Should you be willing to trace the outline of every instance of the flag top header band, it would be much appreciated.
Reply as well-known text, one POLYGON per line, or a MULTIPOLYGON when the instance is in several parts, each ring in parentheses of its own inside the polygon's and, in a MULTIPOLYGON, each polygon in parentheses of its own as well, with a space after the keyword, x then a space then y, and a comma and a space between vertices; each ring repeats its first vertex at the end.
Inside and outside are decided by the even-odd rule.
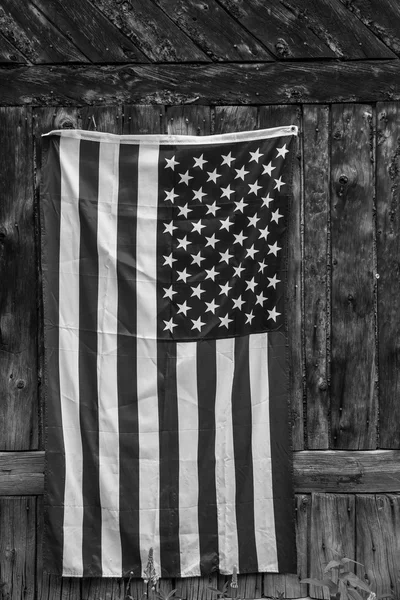
POLYGON ((163 134, 155 135, 151 134, 135 135, 120 135, 95 131, 90 131, 75 129, 70 129, 54 130, 41 136, 44 137, 55 135, 82 140, 95 141, 100 141, 103 143, 116 143, 120 144, 145 142, 149 144, 166 144, 170 145, 189 144, 199 145, 210 144, 214 144, 227 142, 231 143, 286 136, 291 135, 298 135, 298 127, 294 125, 278 127, 273 128, 214 135, 200 136, 174 135, 163 134))

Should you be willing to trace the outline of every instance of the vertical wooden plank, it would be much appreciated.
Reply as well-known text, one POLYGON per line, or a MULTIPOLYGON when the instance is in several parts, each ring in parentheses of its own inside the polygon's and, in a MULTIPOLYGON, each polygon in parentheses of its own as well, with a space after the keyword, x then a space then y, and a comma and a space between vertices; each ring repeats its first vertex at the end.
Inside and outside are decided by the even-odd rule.
POLYGON ((376 448, 377 422, 377 396, 375 386, 376 369, 374 295, 374 231, 373 220, 374 198, 374 165, 372 108, 366 105, 349 104, 332 106, 331 213, 332 266, 331 408, 333 448, 359 449, 376 448))
POLYGON ((98 598, 102 600, 125 600, 125 587, 123 579, 105 578, 103 579, 97 578, 82 579, 82 593, 81 600, 94 600, 98 598))
POLYGON ((304 147, 303 151, 304 171, 304 325, 307 415, 307 449, 329 449, 329 382, 328 346, 330 335, 330 272, 329 241, 328 237, 330 212, 329 207, 329 176, 330 172, 329 139, 329 106, 307 105, 303 110, 304 147))
POLYGON ((92 107, 84 107, 80 112, 81 128, 86 130, 104 132, 118 134, 122 133, 122 107, 114 106, 116 107, 101 107, 96 106, 92 107))
POLYGON ((270 574, 263 575, 263 596, 277 598, 279 591, 283 593, 285 598, 297 598, 307 596, 307 584, 301 584, 300 580, 307 577, 308 569, 308 540, 309 524, 311 513, 311 496, 298 494, 295 499, 296 505, 296 540, 298 571, 298 575, 270 574))
POLYGON ((22 107, 0 108, 0 128, 2 133, 0 149, 0 179, 1 187, 0 210, 0 396, 0 450, 21 450, 38 449, 38 422, 37 315, 36 251, 34 232, 34 199, 33 178, 31 109, 22 107))
POLYGON ((146 134, 165 133, 165 110, 163 106, 149 105, 127 105, 123 107, 123 134, 146 134))
POLYGON ((36 512, 36 497, 8 497, 0 499, 0 565, 2 598, 8 599, 21 598, 25 600, 35 600, 35 566, 36 554, 35 550, 36 542, 35 520, 36 512))
MULTIPOLYGON (((312 494, 310 541, 310 577, 322 579, 323 570, 330 560, 345 557, 355 560, 355 497, 351 495, 312 494)), ((326 588, 310 586, 309 595, 314 598, 329 598, 326 588)))
MULTIPOLYGON (((33 155, 35 180, 34 179, 35 193, 35 232, 38 248, 40 248, 40 234, 39 211, 42 153, 42 146, 41 135, 55 129, 66 127, 75 128, 79 127, 78 112, 76 108, 63 108, 47 107, 45 108, 34 108, 32 114, 34 149, 33 155)), ((44 449, 44 403, 43 388, 44 350, 43 327, 42 282, 41 277, 40 258, 38 250, 37 267, 36 271, 39 291, 38 296, 38 340, 37 344, 38 360, 39 404, 39 448, 44 449)))
POLYGON ((400 597, 400 538, 399 534, 400 528, 400 495, 372 495, 357 495, 356 500, 356 513, 357 559, 363 566, 357 566, 357 574, 361 579, 365 578, 367 583, 377 595, 377 598, 390 595, 394 598, 400 597))
POLYGON ((400 138, 398 125, 400 118, 400 104, 394 103, 378 103, 377 108, 377 240, 378 286, 379 384, 379 448, 400 448, 400 429, 398 425, 400 421, 400 323, 399 317, 400 303, 399 257, 400 253, 400 212, 398 208, 400 199, 400 138))
POLYGON ((197 105, 190 106, 174 106, 168 107, 166 112, 167 122, 167 130, 169 134, 180 135, 208 135, 211 131, 211 117, 210 108, 208 107, 197 105))
MULTIPOLYGON (((301 313, 302 307, 301 256, 302 256, 300 227, 303 213, 302 203, 300 154, 294 159, 291 216, 291 221, 289 227, 288 252, 288 288, 287 292, 288 310, 288 324, 289 360, 291 366, 290 383, 290 396, 293 450, 304 450, 303 398, 304 394, 303 385, 304 376, 301 313)), ((283 106, 260 106, 259 126, 263 128, 294 124, 298 126, 301 136, 301 111, 298 107, 291 105, 283 106)))

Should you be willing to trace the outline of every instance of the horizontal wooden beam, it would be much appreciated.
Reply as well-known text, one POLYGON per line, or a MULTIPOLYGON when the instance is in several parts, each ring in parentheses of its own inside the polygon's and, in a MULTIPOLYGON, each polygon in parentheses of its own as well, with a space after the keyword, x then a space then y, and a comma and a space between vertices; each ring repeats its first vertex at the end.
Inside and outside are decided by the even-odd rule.
MULTIPOLYGON (((296 493, 328 492, 333 493, 391 493, 400 492, 400 450, 378 450, 374 451, 302 451, 294 453, 294 484, 296 493)), ((44 452, 40 451, 33 452, 0 452, 0 496, 17 495, 43 495, 44 481, 44 452)))
POLYGON ((400 58, 395 60, 291 62, 253 63, 183 64, 103 66, 88 65, 28 66, 0 69, 0 106, 29 104, 42 106, 83 105, 107 105, 128 103, 141 104, 183 104, 187 103, 247 105, 270 104, 390 101, 400 100, 400 58))

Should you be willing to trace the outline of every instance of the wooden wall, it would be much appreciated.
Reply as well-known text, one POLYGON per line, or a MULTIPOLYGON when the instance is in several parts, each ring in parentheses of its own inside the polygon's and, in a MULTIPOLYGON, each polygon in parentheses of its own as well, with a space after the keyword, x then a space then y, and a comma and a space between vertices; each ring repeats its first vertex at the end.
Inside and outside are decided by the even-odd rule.
MULTIPOLYGON (((299 576, 261 575, 239 577, 239 595, 249 598, 272 597, 282 591, 287 598, 322 597, 321 590, 300 584, 300 577, 319 576, 323 565, 338 553, 363 563, 356 569, 379 595, 389 593, 400 599, 400 234, 400 137, 398 131, 400 103, 307 104, 230 106, 178 105, 54 107, 0 107, 0 278, 0 575, 3 598, 33 600, 122 600, 127 592, 126 581, 60 579, 43 575, 41 565, 43 466, 43 433, 41 391, 42 358, 40 273, 38 261, 38 200, 40 176, 41 133, 66 126, 118 133, 151 133, 208 134, 294 123, 301 127, 294 176, 289 251, 289 304, 291 372, 291 407, 299 564, 299 576)), ((197 579, 161 582, 163 592, 175 588, 187 600, 207 600, 214 597, 207 585, 221 585, 226 578, 214 576, 209 580, 197 579)), ((131 581, 131 595, 140 599, 145 590, 142 581, 131 581)))

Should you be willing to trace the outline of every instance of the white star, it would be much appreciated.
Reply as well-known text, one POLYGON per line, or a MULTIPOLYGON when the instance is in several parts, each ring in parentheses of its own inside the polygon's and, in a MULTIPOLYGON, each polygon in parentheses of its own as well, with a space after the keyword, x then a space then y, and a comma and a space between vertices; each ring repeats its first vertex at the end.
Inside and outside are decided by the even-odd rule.
POLYGON ((255 287, 256 287, 255 279, 254 276, 251 280, 247 281, 246 282, 246 290, 250 289, 254 292, 255 287))
POLYGON ((234 276, 238 276, 239 277, 241 276, 241 272, 245 270, 240 264, 239 266, 235 267, 234 268, 234 276))
POLYGON ((192 264, 196 263, 199 266, 201 266, 201 262, 205 260, 205 258, 201 257, 201 251, 199 251, 196 255, 192 255, 192 264))
POLYGON ((204 238, 207 240, 206 248, 209 245, 213 247, 215 250, 215 244, 219 242, 221 240, 216 239, 215 234, 212 235, 212 236, 204 238))
POLYGON ((224 261, 225 262, 228 264, 230 259, 234 256, 229 254, 229 249, 227 249, 224 253, 220 252, 221 259, 220 262, 224 261))
POLYGON ((180 211, 178 215, 178 216, 182 216, 182 215, 186 218, 188 217, 188 213, 193 211, 191 210, 193 209, 188 208, 188 204, 186 203, 183 207, 179 206, 178 209, 180 211))
POLYGON ((260 157, 264 155, 261 152, 260 154, 259 148, 254 152, 250 152, 251 157, 249 162, 250 162, 254 161, 258 163, 260 157))
POLYGON ((179 195, 174 193, 174 187, 172 190, 168 191, 165 190, 166 196, 166 198, 164 198, 164 201, 170 200, 173 204, 174 202, 174 198, 178 196, 179 195))
POLYGON ((280 177, 279 179, 275 179, 275 188, 273 189, 278 189, 279 192, 280 190, 280 188, 286 183, 282 182, 282 178, 280 177))
POLYGON ((191 307, 187 305, 187 303, 185 300, 183 304, 177 304, 178 308, 179 308, 177 312, 179 313, 183 313, 186 317, 187 315, 187 311, 192 309, 191 308, 191 307))
POLYGON ((229 199, 230 199, 230 194, 231 196, 234 192, 235 191, 230 189, 230 185, 229 184, 226 188, 222 188, 221 186, 221 198, 225 196, 226 197, 229 199))
POLYGON ((256 180, 253 184, 249 184, 249 189, 250 187, 248 194, 253 193, 256 195, 257 195, 259 188, 260 190, 262 186, 259 186, 256 180))
POLYGON ((207 212, 206 214, 212 213, 214 217, 216 215, 216 211, 220 210, 220 206, 219 208, 216 204, 216 201, 214 201, 212 205, 208 205, 207 208, 207 212))
POLYGON ((178 245, 177 248, 182 248, 185 250, 186 250, 188 245, 192 243, 191 242, 187 240, 187 236, 184 236, 184 238, 176 240, 178 241, 178 245))
POLYGON ((228 296, 228 293, 231 288, 231 285, 230 287, 229 282, 226 283, 226 284, 218 286, 222 289, 221 290, 220 294, 226 294, 224 295, 228 296))
POLYGON ((286 148, 286 144, 280 148, 277 148, 277 159, 280 155, 281 156, 284 158, 285 158, 285 155, 289 152, 286 148))
POLYGON ((243 232, 238 233, 240 234, 234 234, 234 238, 235 238, 234 244, 238 244, 243 245, 244 240, 248 239, 246 238, 248 237, 244 236, 243 232))
POLYGON ((222 160, 221 166, 225 164, 227 164, 230 168, 231 161, 232 163, 235 159, 236 158, 232 157, 231 152, 227 155, 222 155, 223 161, 222 160))
POLYGON ((257 214, 256 214, 252 217, 248 217, 249 223, 249 225, 251 225, 255 227, 257 227, 257 221, 261 219, 257 217, 257 214))
POLYGON ((203 226, 200 219, 199 221, 196 222, 198 223, 192 222, 192 231, 197 231, 200 235, 201 233, 201 229, 205 228, 204 224, 203 226))
POLYGON ((206 279, 211 278, 214 282, 215 280, 215 278, 218 272, 216 271, 214 266, 210 269, 206 269, 206 274, 207 272, 206 279))
POLYGON ((263 260, 257 264, 259 264, 260 265, 259 272, 260 270, 262 274, 264 270, 267 266, 268 265, 266 265, 264 260, 263 260))
POLYGON ((252 320, 255 318, 253 314, 253 311, 250 311, 250 313, 245 313, 246 317, 246 325, 247 323, 251 325, 252 320))
POLYGON ((244 202, 244 198, 242 198, 239 202, 235 202, 235 207, 234 211, 238 210, 241 212, 243 212, 245 206, 247 206, 247 203, 244 202))
POLYGON ((272 245, 268 245, 269 249, 268 255, 269 254, 274 254, 274 256, 277 256, 277 253, 281 248, 277 246, 277 242, 274 242, 276 243, 272 245))
POLYGON ((168 330, 172 333, 173 332, 173 328, 177 326, 177 324, 173 323, 173 319, 172 318, 168 321, 163 321, 165 325, 164 330, 164 331, 168 330))
POLYGON ((260 239, 261 237, 265 239, 263 240, 267 240, 267 238, 269 234, 268 226, 267 225, 264 229, 260 229, 259 231, 259 235, 260 239))
POLYGON ((246 249, 247 255, 246 253, 246 258, 248 257, 252 257, 250 258, 254 259, 254 255, 259 251, 254 248, 254 243, 250 248, 246 249))
POLYGON ((263 306, 263 304, 267 299, 266 295, 265 297, 262 291, 261 294, 257 295, 256 296, 256 305, 259 304, 262 306, 263 306))
POLYGON ((181 280, 184 281, 185 284, 190 275, 187 272, 186 268, 182 271, 177 271, 178 277, 177 281, 181 280))
POLYGON ((229 323, 233 321, 233 319, 229 319, 227 314, 225 317, 219 317, 219 318, 221 322, 219 326, 225 326, 227 328, 229 327, 229 323))
POLYGON ((237 299, 233 299, 233 307, 238 309, 241 310, 242 305, 245 304, 245 301, 243 301, 241 296, 240 295, 237 299))
POLYGON ((178 292, 174 291, 173 292, 173 287, 172 285, 168 288, 163 288, 163 290, 165 293, 163 297, 164 298, 168 297, 171 301, 173 299, 172 297, 178 292))
POLYGON ((269 309, 268 312, 269 314, 268 319, 273 319, 276 323, 276 319, 279 314, 282 314, 276 311, 276 307, 275 307, 270 311, 269 309))
POLYGON ((194 162, 193 169, 194 167, 198 167, 201 169, 203 169, 203 165, 209 161, 203 160, 203 153, 199 158, 195 158, 194 156, 194 162))
POLYGON ((276 274, 272 277, 273 278, 268 277, 269 282, 270 282, 267 287, 271 287, 270 286, 274 287, 275 290, 276 288, 276 284, 280 282, 282 280, 277 279, 276 274))
POLYGON ((184 183, 187 185, 189 185, 189 180, 194 178, 193 177, 189 175, 189 170, 187 170, 185 174, 179 174, 181 179, 179 183, 184 183))
POLYGON ((196 296, 200 299, 201 294, 204 293, 204 290, 202 289, 200 283, 198 286, 194 287, 191 288, 193 293, 192 292, 192 297, 195 296, 196 296))
POLYGON ((227 219, 223 220, 221 220, 221 229, 227 229, 225 230, 229 231, 229 227, 233 226, 233 225, 232 221, 231 223, 228 216, 227 219))
POLYGON ((175 161, 175 156, 174 156, 170 159, 166 158, 167 165, 166 163, 165 168, 170 168, 173 170, 175 170, 175 165, 179 164, 179 162, 175 161))
POLYGON ((276 167, 272 167, 272 162, 271 162, 267 165, 263 165, 263 174, 268 174, 270 177, 272 173, 273 172, 271 171, 276 169, 276 167))
POLYGON ((192 200, 198 199, 201 203, 202 201, 202 197, 206 195, 207 194, 202 192, 202 187, 200 187, 199 190, 195 191, 196 190, 192 190, 193 194, 193 196, 192 200))
POLYGON ((215 168, 213 172, 208 172, 206 173, 210 176, 209 177, 207 181, 207 182, 212 181, 215 183, 217 183, 217 178, 221 177, 221 175, 217 173, 217 168, 216 170, 215 168))
POLYGON ((197 331, 201 331, 201 327, 205 325, 205 323, 201 321, 201 317, 200 317, 196 320, 191 319, 192 323, 193 323, 192 330, 197 329, 199 330, 197 331))
POLYGON ((244 179, 245 175, 249 173, 249 171, 246 171, 244 167, 243 165, 241 169, 235 169, 235 170, 237 174, 235 177, 235 179, 240 178, 244 181, 244 179))
POLYGON ((172 253, 172 251, 168 256, 164 256, 162 257, 166 260, 165 261, 163 266, 167 265, 172 268, 173 264, 174 261, 175 263, 177 259, 173 258, 172 253))
POLYGON ((171 235, 173 235, 173 230, 177 229, 177 227, 173 225, 173 221, 169 222, 171 223, 164 223, 164 228, 165 226, 164 233, 168 233, 171 235))
POLYGON ((206 302, 205 303, 207 306, 206 312, 212 312, 214 315, 215 313, 215 309, 219 307, 218 303, 217 305, 213 299, 210 303, 206 302))
POLYGON ((262 198, 261 198, 263 202, 263 206, 267 206, 265 207, 269 208, 269 203, 273 201, 273 197, 272 199, 268 193, 267 196, 262 198))
POLYGON ((271 213, 271 222, 274 221, 278 224, 279 219, 284 217, 279 213, 279 209, 277 209, 277 210, 271 213))

